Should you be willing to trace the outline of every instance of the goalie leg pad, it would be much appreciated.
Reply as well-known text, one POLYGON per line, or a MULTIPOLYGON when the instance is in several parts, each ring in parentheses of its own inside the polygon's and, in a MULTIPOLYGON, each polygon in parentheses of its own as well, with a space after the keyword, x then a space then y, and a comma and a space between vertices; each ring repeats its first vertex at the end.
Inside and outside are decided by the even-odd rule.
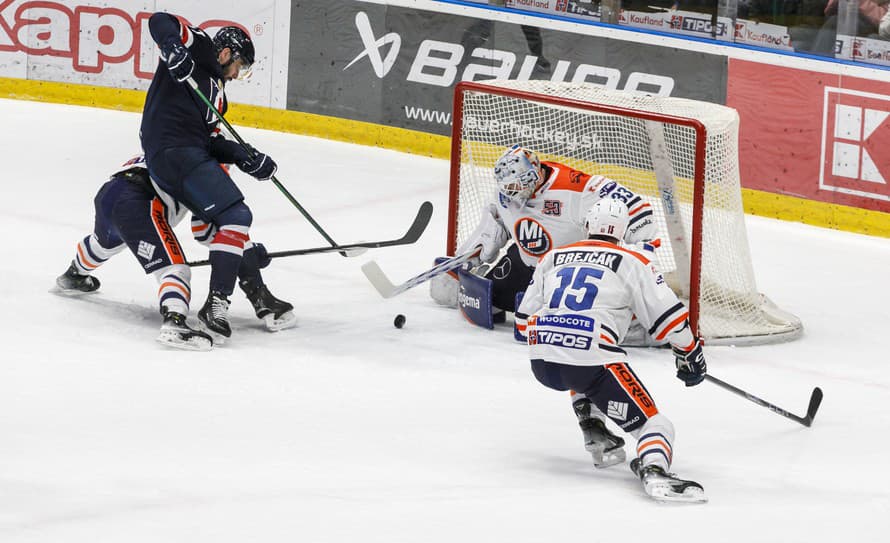
POLYGON ((458 305, 463 315, 472 323, 487 329, 494 329, 494 324, 492 302, 492 281, 486 278, 477 276, 462 269, 458 271, 459 282, 458 305))
MULTIPOLYGON (((456 272, 448 272, 435 276, 429 281, 431 298, 439 305, 452 308, 458 308, 458 302, 459 282, 456 272)), ((439 265, 450 257, 439 257, 434 260, 434 265, 439 265)))

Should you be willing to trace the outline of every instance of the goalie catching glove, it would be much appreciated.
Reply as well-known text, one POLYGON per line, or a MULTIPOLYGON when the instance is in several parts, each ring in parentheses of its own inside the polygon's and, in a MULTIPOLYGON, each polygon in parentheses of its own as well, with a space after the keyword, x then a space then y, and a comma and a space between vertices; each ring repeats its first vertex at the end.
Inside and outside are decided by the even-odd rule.
POLYGON ((675 361, 677 369, 677 378, 685 382, 687 387, 694 386, 702 382, 707 371, 707 367, 702 348, 702 343, 699 338, 695 338, 692 349, 685 351, 675 346, 671 346, 675 356, 675 361))
POLYGON ((489 263, 496 260, 501 250, 509 241, 510 237, 498 213, 496 205, 492 203, 483 209, 482 218, 476 229, 458 251, 458 255, 475 247, 482 247, 479 258, 483 262, 489 263))

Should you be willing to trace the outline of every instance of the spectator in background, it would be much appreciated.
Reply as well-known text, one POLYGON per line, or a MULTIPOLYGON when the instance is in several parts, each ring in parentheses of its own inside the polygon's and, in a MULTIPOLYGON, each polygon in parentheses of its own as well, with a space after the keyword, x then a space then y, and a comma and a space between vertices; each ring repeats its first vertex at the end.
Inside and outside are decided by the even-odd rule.
MULTIPOLYGON (((858 0, 858 17, 855 35, 866 37, 877 37, 881 22, 888 12, 888 0, 858 0)), ((826 21, 816 37, 812 52, 831 55, 835 53, 835 44, 837 39, 838 15, 839 0, 828 0, 824 10, 826 21)))
POLYGON ((879 26, 879 34, 880 38, 885 39, 890 39, 890 9, 883 16, 880 21, 879 26))

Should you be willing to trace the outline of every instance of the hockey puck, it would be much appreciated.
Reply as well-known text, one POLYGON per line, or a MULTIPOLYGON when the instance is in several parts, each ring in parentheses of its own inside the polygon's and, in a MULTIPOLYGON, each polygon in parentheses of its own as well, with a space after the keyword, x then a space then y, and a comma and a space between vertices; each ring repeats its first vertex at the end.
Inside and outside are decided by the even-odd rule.
POLYGON ((404 325, 406 321, 406 317, 402 314, 398 314, 395 318, 393 323, 395 327, 401 329, 404 325))

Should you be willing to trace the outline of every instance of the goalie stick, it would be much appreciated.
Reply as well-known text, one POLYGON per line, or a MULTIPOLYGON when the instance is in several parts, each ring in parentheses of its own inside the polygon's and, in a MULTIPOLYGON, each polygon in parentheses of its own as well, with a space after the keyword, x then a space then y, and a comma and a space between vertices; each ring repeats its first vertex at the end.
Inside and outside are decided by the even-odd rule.
MULTIPOLYGON (((268 258, 273 258, 333 252, 343 252, 350 256, 357 256, 369 249, 411 244, 416 242, 425 230, 431 218, 433 211, 433 205, 427 201, 420 206, 413 222, 406 233, 400 238, 382 241, 360 242, 351 244, 282 251, 268 253, 268 258)), ((209 265, 209 259, 187 263, 192 267, 197 267, 209 265)))
POLYGON ((369 261, 361 266, 363 273, 383 298, 391 298, 431 279, 434 277, 457 268, 474 257, 479 255, 481 249, 477 247, 473 250, 446 260, 398 285, 394 285, 374 260, 369 261))
POLYGON ((710 374, 706 374, 705 379, 727 390, 784 417, 788 418, 805 426, 810 427, 823 398, 823 394, 821 389, 817 387, 812 392, 809 403, 806 416, 802 417, 793 414, 777 406, 717 378, 710 374))

